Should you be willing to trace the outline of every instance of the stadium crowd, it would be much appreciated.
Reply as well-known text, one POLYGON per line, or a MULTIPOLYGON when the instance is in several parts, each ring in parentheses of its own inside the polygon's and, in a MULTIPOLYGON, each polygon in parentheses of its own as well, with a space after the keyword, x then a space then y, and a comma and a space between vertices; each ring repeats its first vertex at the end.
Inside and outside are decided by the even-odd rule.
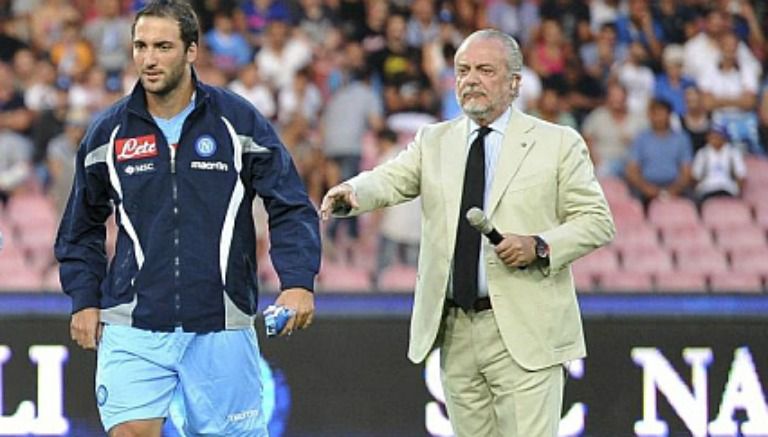
MULTIPOLYGON (((493 26, 518 38, 525 55, 521 94, 514 103, 521 110, 582 131, 620 230, 615 243, 574 265, 579 290, 724 290, 763 291, 768 284, 768 196, 761 190, 768 185, 768 43, 763 29, 768 28, 768 5, 761 1, 725 0, 191 0, 201 19, 201 55, 195 67, 198 77, 206 83, 226 87, 246 98, 272 121, 296 161, 311 198, 317 205, 328 187, 397 153, 422 124, 462 114, 454 96, 453 54, 463 38, 476 29, 493 26)), ((131 90, 137 78, 131 61, 131 16, 144 2, 137 0, 0 0, 0 230, 6 237, 0 257, 0 290, 59 289, 51 248, 58 219, 70 190, 77 146, 92 118, 131 90)), ((369 217, 333 221, 324 229, 325 255, 319 285, 328 290, 412 290, 417 259, 420 213, 417 201, 369 217)), ((268 261, 263 211, 254 206, 261 218, 260 275, 267 287, 278 286, 268 261)))

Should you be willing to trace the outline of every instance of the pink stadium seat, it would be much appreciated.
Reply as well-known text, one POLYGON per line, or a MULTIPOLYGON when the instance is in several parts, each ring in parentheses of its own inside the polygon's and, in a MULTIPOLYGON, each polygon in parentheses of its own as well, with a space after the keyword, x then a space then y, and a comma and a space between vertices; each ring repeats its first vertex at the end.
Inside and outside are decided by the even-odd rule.
POLYGON ((768 183, 768 159, 767 159, 753 155, 746 155, 744 159, 747 170, 747 181, 763 182, 756 185, 766 186, 768 183))
POLYGON ((24 267, 17 270, 11 274, 5 273, 0 276, 0 290, 9 291, 39 291, 42 283, 41 276, 32 269, 24 267))
POLYGON ((672 257, 668 251, 658 246, 656 247, 631 247, 625 248, 622 252, 622 263, 623 271, 628 272, 635 272, 648 274, 652 274, 673 271, 672 257))
POLYGON ((706 201, 702 207, 702 219, 705 225, 713 229, 732 229, 753 224, 752 214, 749 205, 740 199, 734 198, 718 197, 706 201))
POLYGON ((572 267, 572 271, 574 282, 576 288, 578 293, 590 292, 595 291, 596 287, 596 276, 592 273, 588 271, 582 269, 578 263, 575 263, 572 267))
POLYGON ((665 227, 661 229, 661 234, 664 247, 674 251, 703 248, 706 249, 713 247, 712 235, 708 229, 699 223, 690 223, 686 225, 678 227, 665 227))
POLYGON ((738 272, 728 272, 724 273, 717 273, 710 276, 710 286, 713 292, 756 292, 758 293, 763 291, 763 287, 761 278, 759 274, 738 272))
POLYGON ((573 265, 574 270, 578 270, 579 274, 591 276, 598 279, 603 273, 619 270, 619 261, 617 251, 611 246, 607 246, 599 249, 575 261, 573 265))
POLYGON ((747 225, 730 229, 720 229, 715 232, 716 241, 717 246, 727 251, 740 248, 757 248, 766 247, 767 243, 766 236, 767 231, 757 225, 747 225))
POLYGON ((405 292, 410 293, 415 290, 417 275, 417 271, 416 267, 400 264, 395 264, 384 269, 379 275, 377 285, 378 290, 383 291, 405 292))
POLYGON ((751 205, 756 207, 759 205, 768 205, 768 198, 765 191, 766 184, 760 185, 759 181, 748 180, 742 194, 742 199, 751 205))
POLYGON ((372 290, 372 283, 370 275, 367 270, 339 263, 331 262, 323 262, 319 277, 319 285, 322 290, 327 291, 352 292, 366 292, 372 290))
POLYGON ((624 200, 631 199, 629 191, 626 182, 620 178, 614 177, 602 177, 598 179, 606 198, 610 202, 619 202, 624 200))
POLYGON ((655 285, 656 291, 663 292, 706 292, 706 277, 703 273, 695 272, 673 271, 659 273, 655 275, 655 285))
POLYGON ((53 266, 43 273, 41 283, 41 289, 47 291, 56 292, 61 291, 61 286, 59 276, 59 271, 58 266, 53 266))
POLYGON ((628 247, 659 247, 659 243, 658 232, 655 227, 650 225, 645 222, 641 222, 634 226, 623 229, 618 229, 615 237, 610 246, 621 252, 628 247))
POLYGON ((24 193, 12 197, 9 201, 6 210, 6 218, 15 225, 25 229, 32 229, 39 225, 48 226, 56 226, 58 222, 58 215, 51 200, 43 195, 30 193, 24 193))
POLYGON ((730 253, 732 270, 737 273, 751 273, 761 275, 764 279, 768 279, 768 246, 761 248, 734 248, 730 253))
POLYGON ((717 272, 725 272, 729 270, 727 259, 724 251, 713 246, 708 248, 694 247, 686 248, 682 248, 676 252, 677 270, 684 272, 692 272, 705 274, 717 272))
POLYGON ((615 271, 604 274, 600 282, 600 289, 605 292, 652 292, 652 279, 651 275, 643 272, 625 271, 615 271))
POLYGON ((608 200, 611 211, 613 215, 616 227, 620 231, 637 226, 641 224, 645 223, 645 217, 641 203, 635 199, 631 198, 620 200, 608 200))
POLYGON ((666 199, 657 199, 651 202, 648 209, 648 218, 650 222, 659 228, 679 228, 695 224, 700 222, 696 208, 693 202, 684 198, 668 198, 666 199))
POLYGON ((764 203, 766 204, 761 204, 755 205, 755 219, 756 223, 764 229, 768 231, 768 203, 764 203))

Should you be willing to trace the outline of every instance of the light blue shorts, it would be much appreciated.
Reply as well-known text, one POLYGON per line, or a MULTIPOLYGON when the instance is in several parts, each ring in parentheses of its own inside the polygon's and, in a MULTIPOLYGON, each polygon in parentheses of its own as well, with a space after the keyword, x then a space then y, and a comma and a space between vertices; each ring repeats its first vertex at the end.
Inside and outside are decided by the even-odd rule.
POLYGON ((103 426, 107 431, 119 423, 137 420, 170 417, 169 409, 173 403, 175 425, 187 436, 243 436, 268 437, 265 418, 262 411, 262 386, 259 367, 259 348, 254 328, 201 334, 183 332, 180 328, 173 332, 155 332, 119 325, 105 325, 97 356, 96 386, 96 398, 103 426), (183 419, 183 424, 178 423, 178 418, 183 419))

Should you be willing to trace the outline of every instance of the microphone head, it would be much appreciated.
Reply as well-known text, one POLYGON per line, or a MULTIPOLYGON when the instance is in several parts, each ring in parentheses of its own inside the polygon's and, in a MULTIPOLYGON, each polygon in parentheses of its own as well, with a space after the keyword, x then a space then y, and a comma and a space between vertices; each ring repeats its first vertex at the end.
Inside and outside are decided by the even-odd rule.
POLYGON ((466 218, 470 224, 470 225, 484 234, 491 232, 493 227, 492 226, 482 210, 476 207, 473 207, 468 210, 466 214, 466 218))

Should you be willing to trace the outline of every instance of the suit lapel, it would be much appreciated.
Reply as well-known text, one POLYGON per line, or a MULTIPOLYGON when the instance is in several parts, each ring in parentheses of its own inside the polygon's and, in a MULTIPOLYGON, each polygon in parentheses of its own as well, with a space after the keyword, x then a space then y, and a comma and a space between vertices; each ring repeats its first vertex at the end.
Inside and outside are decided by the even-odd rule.
POLYGON ((513 108, 507 128, 504 136, 504 140, 496 167, 494 178, 492 182, 490 195, 485 209, 486 215, 491 216, 502 195, 519 170, 524 159, 535 145, 535 138, 533 137, 534 125, 524 114, 513 108))
POLYGON ((467 142, 469 124, 467 117, 460 117, 444 134, 440 146, 442 174, 441 173, 443 196, 448 227, 448 234, 451 238, 455 237, 457 222, 460 206, 467 151, 467 142))

